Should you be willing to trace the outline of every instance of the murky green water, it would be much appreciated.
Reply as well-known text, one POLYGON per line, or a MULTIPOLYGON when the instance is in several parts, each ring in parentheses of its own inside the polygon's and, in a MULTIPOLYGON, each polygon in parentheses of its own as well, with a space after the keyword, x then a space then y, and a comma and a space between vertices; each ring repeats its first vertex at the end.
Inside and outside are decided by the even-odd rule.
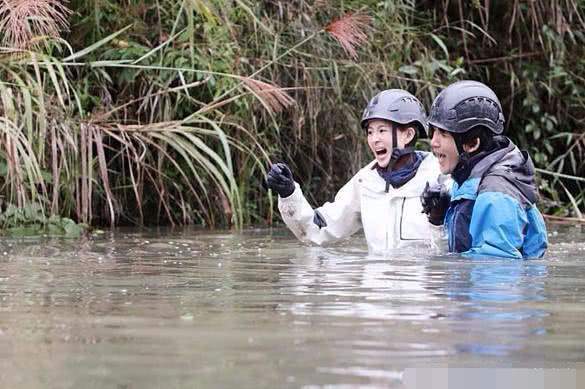
POLYGON ((304 247, 285 230, 248 230, 243 233, 187 231, 118 231, 83 240, 0 239, 0 387, 7 388, 58 387, 62 388, 229 387, 295 387, 318 385, 358 385, 402 387, 402 374, 407 367, 449 366, 468 367, 556 367, 584 369, 585 363, 585 232, 581 227, 561 228, 552 225, 551 248, 545 261, 466 260, 451 256, 431 257, 413 251, 398 258, 369 257, 362 237, 330 249, 304 247))

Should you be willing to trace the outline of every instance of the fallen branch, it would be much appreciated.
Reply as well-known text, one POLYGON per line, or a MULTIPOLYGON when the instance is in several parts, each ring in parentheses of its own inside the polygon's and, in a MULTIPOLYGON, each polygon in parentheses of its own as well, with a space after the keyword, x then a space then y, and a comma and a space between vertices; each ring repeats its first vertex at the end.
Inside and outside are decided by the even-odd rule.
POLYGON ((583 218, 564 217, 544 214, 543 217, 548 220, 555 222, 569 224, 573 224, 577 223, 581 224, 585 224, 585 219, 583 218))

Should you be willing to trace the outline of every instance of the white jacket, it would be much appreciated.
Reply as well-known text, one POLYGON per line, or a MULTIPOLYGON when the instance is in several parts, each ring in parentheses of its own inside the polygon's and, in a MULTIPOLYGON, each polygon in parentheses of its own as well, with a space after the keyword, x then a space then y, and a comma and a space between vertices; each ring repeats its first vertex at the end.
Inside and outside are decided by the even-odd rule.
POLYGON ((432 154, 424 152, 424 157, 414 177, 400 188, 394 189, 391 185, 386 193, 386 181, 380 176, 375 168, 375 160, 362 169, 346 184, 340 190, 332 203, 328 202, 316 209, 323 217, 328 226, 320 228, 313 222, 315 211, 308 203, 297 183, 294 192, 286 198, 279 197, 278 206, 283 220, 297 238, 306 243, 311 242, 320 245, 349 237, 363 227, 370 252, 386 252, 396 249, 415 246, 430 248, 436 248, 442 234, 442 228, 431 225, 422 211, 420 197, 428 181, 431 185, 436 184, 440 174, 438 162, 432 154))

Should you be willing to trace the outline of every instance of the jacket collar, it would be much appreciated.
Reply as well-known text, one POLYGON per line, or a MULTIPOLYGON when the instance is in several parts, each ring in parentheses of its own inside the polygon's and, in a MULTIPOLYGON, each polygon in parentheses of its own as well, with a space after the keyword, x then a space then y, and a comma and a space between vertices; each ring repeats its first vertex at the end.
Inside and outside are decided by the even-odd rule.
MULTIPOLYGON (((420 196, 425 184, 433 177, 437 178, 440 174, 438 162, 434 156, 430 153, 421 151, 416 151, 422 157, 422 161, 414 177, 399 188, 393 188, 390 193, 395 196, 410 197, 415 197, 420 196)), ((374 160, 363 169, 364 175, 360 176, 364 179, 364 183, 371 191, 382 193, 385 191, 385 180, 380 176, 376 170, 377 162, 374 160)))

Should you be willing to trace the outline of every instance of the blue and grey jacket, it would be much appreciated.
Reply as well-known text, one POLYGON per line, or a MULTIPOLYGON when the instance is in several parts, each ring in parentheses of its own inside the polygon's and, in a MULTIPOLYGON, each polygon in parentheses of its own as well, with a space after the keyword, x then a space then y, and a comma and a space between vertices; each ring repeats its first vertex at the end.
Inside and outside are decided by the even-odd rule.
POLYGON ((534 181, 534 166, 527 153, 518 149, 507 137, 499 136, 495 140, 498 147, 484 155, 479 155, 467 161, 467 167, 457 168, 453 175, 455 180, 451 194, 451 201, 445 217, 445 226, 448 233, 449 252, 461 253, 466 256, 493 256, 511 258, 537 258, 543 256, 548 245, 546 227, 542 216, 535 205, 537 193, 534 181), (456 175, 466 168, 470 171, 467 173, 456 175))

